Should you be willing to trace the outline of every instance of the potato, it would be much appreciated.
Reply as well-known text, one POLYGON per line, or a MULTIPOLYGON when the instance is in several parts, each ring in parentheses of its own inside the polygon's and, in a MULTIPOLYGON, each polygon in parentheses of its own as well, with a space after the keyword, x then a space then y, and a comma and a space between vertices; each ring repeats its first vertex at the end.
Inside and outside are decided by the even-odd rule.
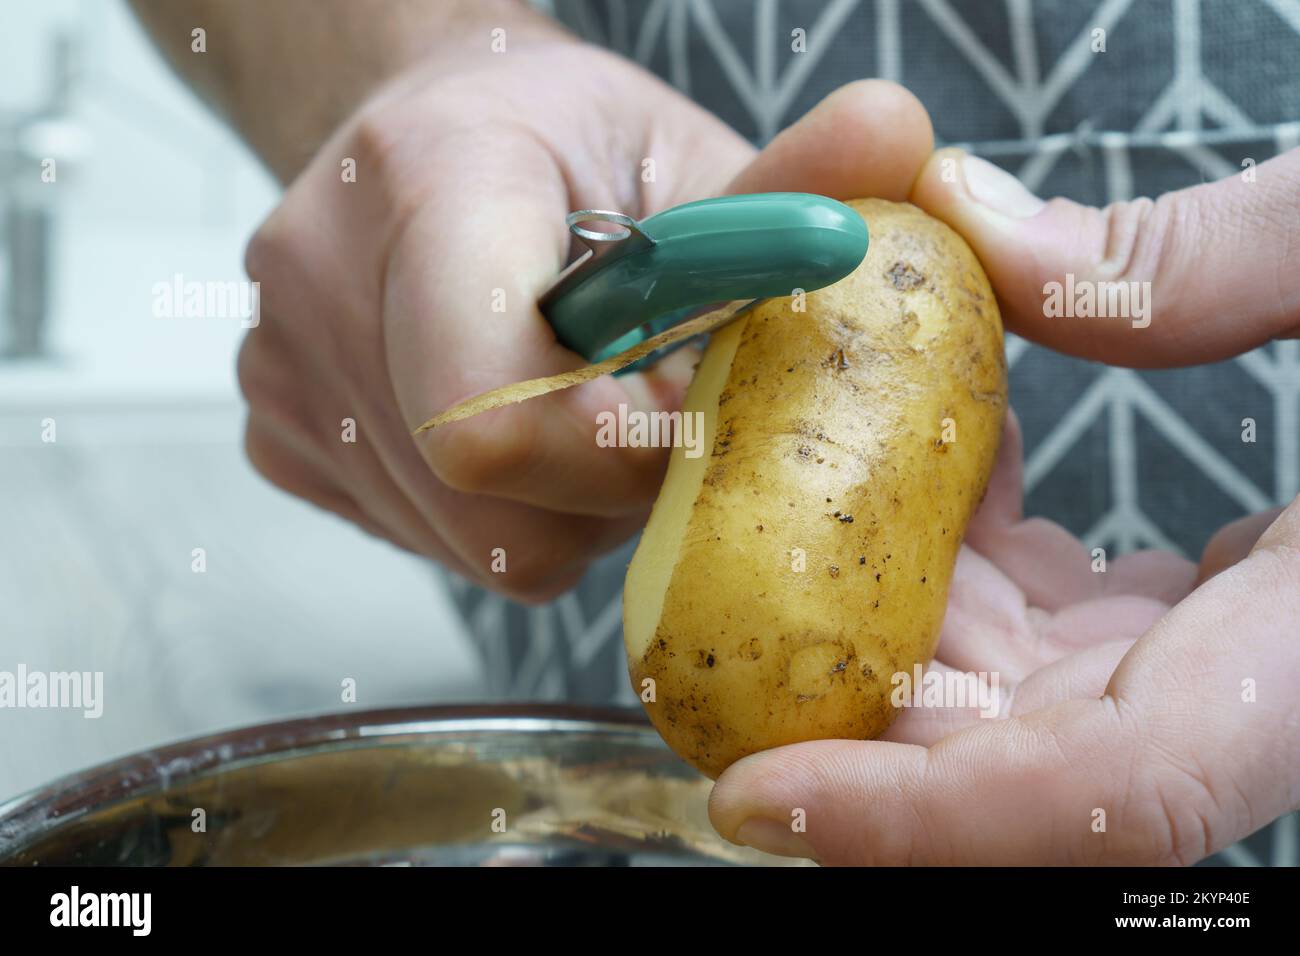
POLYGON ((624 630, 631 680, 657 730, 676 753, 712 778, 747 753, 821 737, 867 739, 885 731, 895 715, 892 676, 932 659, 945 609, 949 582, 966 525, 983 495, 995 459, 1006 402, 1006 376, 1000 317, 990 285, 973 253, 956 233, 911 205, 863 199, 850 204, 870 225, 870 250, 854 274, 807 297, 803 312, 790 297, 770 300, 714 335, 688 392, 685 411, 702 411, 712 454, 690 457, 678 447, 625 581, 624 630))

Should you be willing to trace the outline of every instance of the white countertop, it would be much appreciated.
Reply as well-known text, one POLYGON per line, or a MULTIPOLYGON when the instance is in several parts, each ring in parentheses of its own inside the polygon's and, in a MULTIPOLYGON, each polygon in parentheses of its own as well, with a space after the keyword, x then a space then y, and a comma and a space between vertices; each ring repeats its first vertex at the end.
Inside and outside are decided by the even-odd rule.
POLYGON ((207 404, 19 407, 0 405, 0 670, 103 671, 104 716, 91 720, 72 710, 0 709, 0 799, 103 760, 190 735, 307 712, 476 699, 482 688, 477 658, 430 565, 276 490, 253 472, 238 445, 242 408, 230 401, 207 404), (57 442, 41 443, 38 417, 49 413, 57 422, 57 442), (357 704, 342 702, 341 681, 356 680, 357 704), (207 572, 194 574, 191 554, 205 548, 207 572))

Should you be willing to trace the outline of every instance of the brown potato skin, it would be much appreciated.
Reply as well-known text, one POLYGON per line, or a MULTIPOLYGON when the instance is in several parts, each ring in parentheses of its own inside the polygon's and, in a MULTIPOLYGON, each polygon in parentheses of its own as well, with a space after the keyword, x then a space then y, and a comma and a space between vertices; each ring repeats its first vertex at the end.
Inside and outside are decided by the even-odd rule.
POLYGON ((946 605, 948 584, 966 525, 982 497, 996 456, 1006 404, 1006 373, 1001 321, 993 291, 975 255, 955 232, 911 205, 861 199, 851 203, 870 226, 870 251, 856 271, 841 282, 807 296, 806 312, 792 312, 792 298, 766 300, 748 318, 719 403, 719 428, 650 648, 628 666, 636 693, 653 677, 656 699, 644 705, 657 730, 678 754, 711 778, 745 755, 784 744, 822 738, 870 739, 884 731, 896 716, 891 676, 932 659, 946 605), (942 442, 944 418, 955 422, 956 442, 942 442), (796 547, 807 553, 804 571, 792 570, 796 547))

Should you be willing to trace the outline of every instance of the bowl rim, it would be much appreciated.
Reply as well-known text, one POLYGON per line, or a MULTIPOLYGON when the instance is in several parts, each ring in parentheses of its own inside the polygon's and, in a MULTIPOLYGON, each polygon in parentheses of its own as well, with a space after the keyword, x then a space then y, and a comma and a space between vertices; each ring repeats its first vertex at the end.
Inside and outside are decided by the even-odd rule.
POLYGON ((42 836, 94 810, 205 774, 224 766, 345 742, 376 741, 393 736, 510 732, 520 733, 603 732, 659 739, 641 709, 550 703, 474 703, 335 711, 226 729, 131 753, 63 776, 0 803, 0 864, 42 836))

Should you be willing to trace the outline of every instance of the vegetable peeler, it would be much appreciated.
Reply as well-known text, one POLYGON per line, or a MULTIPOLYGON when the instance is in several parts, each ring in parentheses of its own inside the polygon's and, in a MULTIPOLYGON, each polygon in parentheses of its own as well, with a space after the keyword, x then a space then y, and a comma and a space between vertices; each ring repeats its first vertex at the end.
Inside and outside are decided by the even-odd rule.
MULTIPOLYGON (((593 362, 601 361, 685 320, 702 306, 722 302, 793 295, 797 290, 811 291, 830 285, 852 272, 864 258, 870 241, 865 221, 848 206, 826 197, 799 193, 763 193, 702 200, 677 206, 638 221, 616 212, 582 209, 565 217, 569 230, 588 250, 563 271, 539 301, 540 308, 562 344, 593 362), (601 222, 608 230, 587 228, 601 222)), ((632 371, 648 361, 644 359, 624 371, 632 371)))

